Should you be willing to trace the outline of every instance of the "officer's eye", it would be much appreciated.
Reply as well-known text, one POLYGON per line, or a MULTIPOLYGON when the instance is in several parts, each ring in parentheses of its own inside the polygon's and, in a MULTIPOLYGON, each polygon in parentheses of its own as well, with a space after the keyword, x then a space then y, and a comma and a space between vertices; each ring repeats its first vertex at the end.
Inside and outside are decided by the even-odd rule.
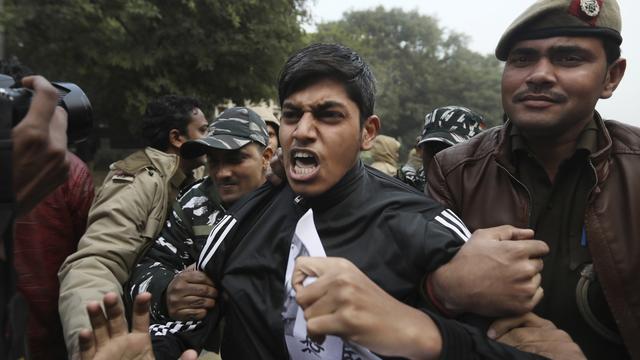
POLYGON ((510 55, 507 60, 508 63, 515 66, 524 66, 529 64, 534 61, 534 56, 533 56, 529 54, 520 53, 516 53, 510 55))

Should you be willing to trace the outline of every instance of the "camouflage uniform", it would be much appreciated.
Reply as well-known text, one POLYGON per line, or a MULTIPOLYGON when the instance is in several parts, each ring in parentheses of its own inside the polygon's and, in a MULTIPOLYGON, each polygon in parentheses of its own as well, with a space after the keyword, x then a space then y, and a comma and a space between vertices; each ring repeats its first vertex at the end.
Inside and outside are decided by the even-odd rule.
MULTIPOLYGON (((130 305, 137 294, 146 291, 152 293, 151 318, 153 324, 165 324, 170 321, 165 302, 165 291, 177 273, 184 270, 196 261, 213 227, 225 214, 225 210, 220 203, 216 187, 212 179, 208 177, 186 190, 174 204, 173 209, 164 227, 145 256, 140 261, 133 271, 126 289, 126 300, 130 305)), ((205 138, 190 140, 181 146, 181 154, 185 159, 202 155, 211 149, 227 151, 235 151, 253 142, 266 147, 269 137, 265 121, 252 110, 241 106, 225 110, 209 127, 208 134, 205 138)), ((190 326, 189 322, 184 322, 185 326, 190 326)))
POLYGON ((424 190, 426 183, 426 179, 424 170, 422 166, 417 169, 413 166, 411 164, 407 163, 398 170, 396 177, 405 183, 413 187, 422 192, 424 190))
POLYGON ((173 209, 160 234, 151 246, 146 254, 136 266, 127 285, 125 294, 127 303, 131 304, 136 295, 142 292, 150 292, 152 296, 150 309, 152 323, 157 322, 163 323, 169 320, 165 302, 165 291, 175 275, 195 262, 204 244, 212 227, 225 213, 225 209, 219 204, 215 186, 211 178, 207 177, 201 181, 196 183, 186 190, 173 205, 173 209))

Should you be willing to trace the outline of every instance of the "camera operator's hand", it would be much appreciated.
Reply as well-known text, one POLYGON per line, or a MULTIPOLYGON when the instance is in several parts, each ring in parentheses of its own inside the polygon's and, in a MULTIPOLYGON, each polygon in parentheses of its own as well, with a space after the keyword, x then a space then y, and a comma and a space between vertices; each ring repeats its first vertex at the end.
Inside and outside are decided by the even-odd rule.
POLYGON ((12 152, 13 186, 16 198, 17 215, 23 214, 31 209, 49 193, 65 181, 68 175, 69 163, 66 156, 67 146, 67 113, 61 108, 56 106, 58 101, 58 95, 56 89, 44 78, 40 76, 29 76, 22 80, 23 86, 34 90, 35 94, 33 98, 27 115, 12 130, 13 154, 12 152))

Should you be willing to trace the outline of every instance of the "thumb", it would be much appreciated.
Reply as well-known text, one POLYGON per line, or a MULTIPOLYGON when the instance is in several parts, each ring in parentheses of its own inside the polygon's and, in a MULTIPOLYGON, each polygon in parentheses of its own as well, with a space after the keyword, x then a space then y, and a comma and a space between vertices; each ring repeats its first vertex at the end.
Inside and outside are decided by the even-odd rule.
POLYGON ((496 339, 502 336, 513 329, 523 327, 552 328, 556 326, 550 321, 540 317, 532 313, 528 313, 520 316, 500 319, 493 322, 487 331, 487 335, 489 338, 496 339))
POLYGON ((179 360, 196 360, 198 357, 198 355, 196 351, 191 349, 186 351, 180 356, 179 360))
POLYGON ((503 225, 501 226, 485 229, 488 233, 489 236, 497 240, 505 241, 508 240, 522 240, 533 239, 534 231, 531 229, 518 228, 510 225, 503 225))
POLYGON ((305 280, 310 277, 319 277, 325 273, 330 266, 330 258, 311 257, 301 256, 297 258, 292 276, 292 285, 295 291, 297 292, 306 285, 305 280))

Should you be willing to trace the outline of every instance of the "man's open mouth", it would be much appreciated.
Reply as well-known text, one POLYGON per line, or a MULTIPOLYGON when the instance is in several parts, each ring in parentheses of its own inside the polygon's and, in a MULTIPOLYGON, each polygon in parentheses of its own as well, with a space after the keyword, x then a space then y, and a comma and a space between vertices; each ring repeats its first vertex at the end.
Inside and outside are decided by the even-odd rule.
POLYGON ((309 151, 305 150, 293 150, 291 153, 291 170, 293 174, 299 176, 304 177, 313 173, 317 170, 318 166, 318 162, 317 158, 315 154, 309 151))

